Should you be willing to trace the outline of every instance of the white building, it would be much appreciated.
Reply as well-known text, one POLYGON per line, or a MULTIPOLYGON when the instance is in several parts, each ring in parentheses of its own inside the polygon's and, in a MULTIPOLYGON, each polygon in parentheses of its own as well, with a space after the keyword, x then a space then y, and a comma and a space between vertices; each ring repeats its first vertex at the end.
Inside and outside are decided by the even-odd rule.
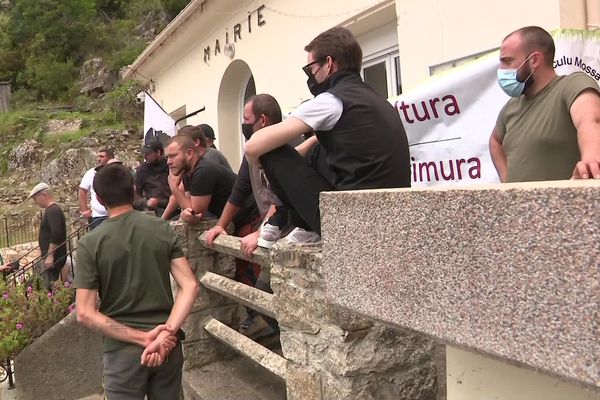
POLYGON ((290 110, 311 96, 306 86, 306 77, 300 68, 308 62, 304 46, 319 33, 334 26, 346 26, 357 36, 364 52, 363 73, 365 80, 389 98, 412 88, 429 76, 475 58, 497 48, 506 34, 523 26, 538 25, 548 30, 563 28, 596 29, 600 20, 600 0, 511 0, 497 1, 475 0, 330 0, 324 1, 260 0, 192 0, 186 8, 169 24, 131 65, 125 76, 145 82, 155 99, 176 119, 205 106, 206 111, 178 125, 209 123, 217 133, 217 147, 222 150, 234 166, 239 164, 242 155, 241 115, 244 99, 256 93, 270 93, 279 101, 284 111, 290 110))

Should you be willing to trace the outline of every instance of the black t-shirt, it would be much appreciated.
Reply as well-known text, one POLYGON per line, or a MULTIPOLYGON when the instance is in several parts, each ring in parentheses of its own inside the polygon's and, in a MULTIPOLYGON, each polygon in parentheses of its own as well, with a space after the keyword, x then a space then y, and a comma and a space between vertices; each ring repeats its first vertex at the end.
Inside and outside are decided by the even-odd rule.
POLYGON ((230 195, 237 176, 231 171, 220 165, 207 160, 201 159, 197 164, 191 175, 182 177, 185 190, 192 196, 203 196, 212 195, 208 208, 209 212, 218 217, 220 216, 230 195))
POLYGON ((54 253, 54 269, 59 269, 63 267, 66 261, 66 222, 64 214, 62 210, 58 204, 54 203, 47 208, 44 213, 42 219, 39 232, 38 241, 40 248, 41 255, 44 256, 48 254, 49 245, 52 243, 59 246, 54 253))

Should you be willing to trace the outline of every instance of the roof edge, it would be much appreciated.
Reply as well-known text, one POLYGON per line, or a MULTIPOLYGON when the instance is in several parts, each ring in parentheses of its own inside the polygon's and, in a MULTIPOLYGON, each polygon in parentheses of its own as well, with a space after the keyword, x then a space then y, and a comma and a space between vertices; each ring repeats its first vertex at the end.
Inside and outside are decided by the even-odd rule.
POLYGON ((127 66, 127 70, 123 74, 123 80, 133 78, 133 76, 136 72, 144 63, 181 25, 199 9, 201 10, 206 2, 206 0, 193 0, 173 19, 167 25, 150 43, 134 61, 133 63, 127 66))

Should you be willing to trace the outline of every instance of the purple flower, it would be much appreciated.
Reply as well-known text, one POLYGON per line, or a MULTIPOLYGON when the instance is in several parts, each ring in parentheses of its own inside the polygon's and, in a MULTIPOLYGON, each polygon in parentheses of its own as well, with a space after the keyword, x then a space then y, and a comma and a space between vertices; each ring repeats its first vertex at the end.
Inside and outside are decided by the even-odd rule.
POLYGON ((2 296, 2 298, 6 300, 7 299, 9 298, 9 295, 6 291, 2 296))
POLYGON ((64 287, 66 288, 70 288, 71 286, 71 282, 67 280, 67 281, 64 282, 64 287))
POLYGON ((16 325, 16 329, 19 330, 23 329, 23 324, 21 323, 17 323, 16 325))
POLYGON ((53 293, 52 292, 48 292, 48 297, 51 298, 53 297, 53 293))
POLYGON ((27 293, 31 294, 33 292, 33 288, 30 286, 28 286, 27 289, 27 293))
POLYGON ((75 303, 74 303, 70 305, 69 304, 68 310, 69 314, 73 312, 75 309, 75 303))

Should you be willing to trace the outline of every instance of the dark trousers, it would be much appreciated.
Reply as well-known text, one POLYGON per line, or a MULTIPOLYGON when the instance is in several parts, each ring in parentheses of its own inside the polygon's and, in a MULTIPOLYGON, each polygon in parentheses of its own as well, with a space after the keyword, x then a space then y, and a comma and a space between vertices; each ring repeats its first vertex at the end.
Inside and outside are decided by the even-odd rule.
POLYGON ((91 220, 89 227, 89 229, 90 231, 96 228, 97 227, 104 221, 108 218, 107 216, 103 216, 101 217, 92 217, 91 220))
POLYGON ((334 175, 327 165, 325 150, 318 143, 311 150, 305 159, 292 147, 288 145, 283 146, 261 156, 260 161, 264 172, 270 184, 271 189, 289 210, 290 223, 295 226, 321 234, 319 203, 319 192, 334 190, 334 175))
POLYGON ((135 352, 117 350, 112 352, 104 353, 103 360, 103 377, 104 395, 107 400, 152 400, 176 400, 180 399, 183 359, 181 342, 178 342, 163 365, 153 368, 149 368, 140 364, 140 357, 142 350, 135 352))

